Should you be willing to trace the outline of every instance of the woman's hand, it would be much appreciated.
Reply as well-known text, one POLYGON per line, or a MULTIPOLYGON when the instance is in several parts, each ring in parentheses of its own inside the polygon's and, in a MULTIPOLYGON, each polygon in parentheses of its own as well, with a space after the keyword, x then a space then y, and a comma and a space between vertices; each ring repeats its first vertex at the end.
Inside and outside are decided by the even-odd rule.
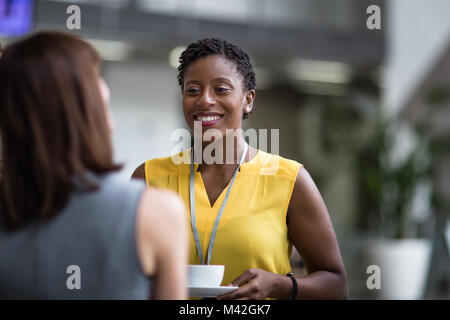
POLYGON ((240 288, 232 292, 217 297, 218 300, 231 300, 235 299, 242 300, 261 300, 270 297, 277 298, 274 295, 276 289, 281 287, 282 284, 286 285, 286 280, 288 280, 288 285, 291 280, 286 277, 259 269, 253 268, 252 269, 248 269, 235 279, 231 283, 229 286, 239 286, 240 288))

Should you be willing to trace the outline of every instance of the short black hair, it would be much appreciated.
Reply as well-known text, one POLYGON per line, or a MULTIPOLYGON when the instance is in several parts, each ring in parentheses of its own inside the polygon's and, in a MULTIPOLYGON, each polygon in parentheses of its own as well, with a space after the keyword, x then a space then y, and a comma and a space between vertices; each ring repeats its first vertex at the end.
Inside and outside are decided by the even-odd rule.
MULTIPOLYGON (((210 55, 220 55, 235 63, 237 69, 243 78, 243 83, 246 90, 254 90, 256 86, 255 74, 249 56, 241 48, 226 41, 216 38, 206 38, 192 43, 181 53, 179 60, 178 75, 177 77, 180 87, 183 88, 184 77, 186 70, 189 66, 191 64, 200 58, 209 56, 210 55)), ((244 114, 245 119, 248 114, 244 114)))

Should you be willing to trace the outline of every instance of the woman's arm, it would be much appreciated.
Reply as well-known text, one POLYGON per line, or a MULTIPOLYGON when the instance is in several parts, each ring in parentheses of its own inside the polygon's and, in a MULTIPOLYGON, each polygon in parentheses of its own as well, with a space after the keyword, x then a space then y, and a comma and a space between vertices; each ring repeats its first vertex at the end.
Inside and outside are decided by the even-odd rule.
MULTIPOLYGON (((348 291, 346 273, 331 220, 323 200, 314 182, 306 169, 301 168, 298 173, 288 211, 288 230, 289 238, 300 254, 305 264, 308 275, 297 279, 298 289, 297 299, 347 299, 348 291)), ((283 291, 292 293, 292 282, 285 288, 281 288, 280 295, 283 291)))
MULTIPOLYGON (((327 209, 315 184, 306 170, 302 167, 298 173, 288 209, 288 233, 290 240, 299 252, 307 268, 308 276, 297 278, 298 288, 296 299, 347 299, 348 293, 346 274, 333 228, 327 209)), ((289 277, 272 273, 259 269, 248 269, 233 281, 231 285, 241 287, 228 294, 218 297, 218 299, 263 299, 268 297, 280 299, 291 299, 293 292, 293 283, 289 277)))
POLYGON ((152 298, 166 300, 183 299, 187 299, 186 280, 186 270, 188 246, 185 206, 181 199, 175 194, 171 192, 150 188, 145 190, 140 203, 138 211, 137 226, 137 239, 139 255, 142 267, 145 273, 150 276, 154 276, 154 285, 152 288, 152 298))

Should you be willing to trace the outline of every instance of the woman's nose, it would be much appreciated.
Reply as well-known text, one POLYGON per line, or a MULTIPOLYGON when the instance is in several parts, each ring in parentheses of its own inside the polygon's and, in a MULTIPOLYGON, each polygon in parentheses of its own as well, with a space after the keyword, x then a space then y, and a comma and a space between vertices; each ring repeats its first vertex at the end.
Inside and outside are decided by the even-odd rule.
POLYGON ((201 93, 200 97, 198 101, 198 104, 202 106, 206 106, 211 105, 215 103, 214 95, 209 91, 211 90, 203 90, 202 95, 201 93))

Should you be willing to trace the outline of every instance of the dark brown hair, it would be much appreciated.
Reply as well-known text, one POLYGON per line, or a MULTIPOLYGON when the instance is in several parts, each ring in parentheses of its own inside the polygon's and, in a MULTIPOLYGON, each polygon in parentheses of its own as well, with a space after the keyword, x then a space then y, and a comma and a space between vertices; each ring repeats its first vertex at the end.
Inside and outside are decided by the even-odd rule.
POLYGON ((0 168, 0 218, 7 229, 15 229, 37 220, 47 219, 56 215, 66 204, 74 187, 73 179, 77 178, 86 189, 93 190, 98 187, 85 176, 87 171, 99 174, 117 170, 121 167, 114 164, 112 148, 105 110, 98 82, 100 61, 98 54, 87 42, 75 36, 54 32, 40 32, 10 45, 4 50, 0 59, 0 130, 3 164, 0 168))

